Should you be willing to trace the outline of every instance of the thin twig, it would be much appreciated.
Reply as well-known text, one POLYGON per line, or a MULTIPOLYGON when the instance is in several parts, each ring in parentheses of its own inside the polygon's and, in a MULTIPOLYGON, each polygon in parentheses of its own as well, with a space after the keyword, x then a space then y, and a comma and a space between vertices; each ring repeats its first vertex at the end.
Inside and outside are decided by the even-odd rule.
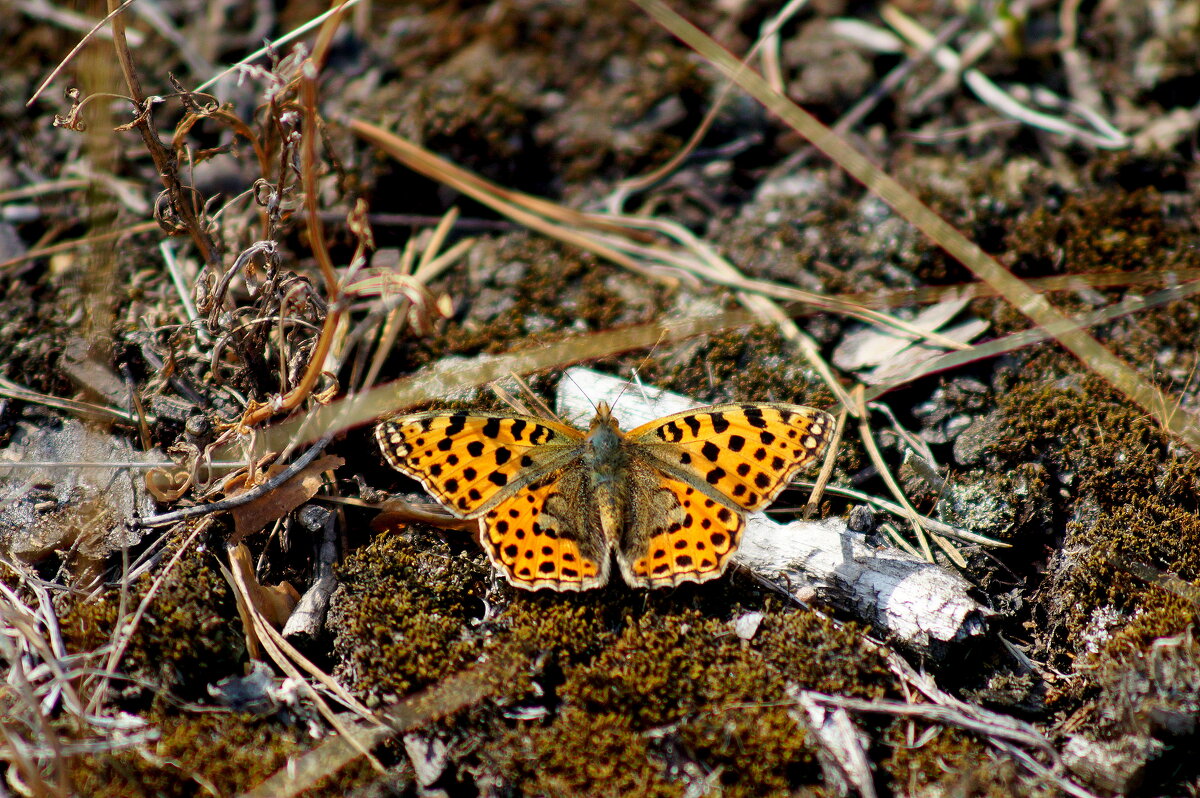
POLYGON ((140 518, 135 517, 129 521, 130 526, 144 528, 172 524, 191 518, 226 511, 248 503, 279 487, 308 466, 333 438, 333 433, 327 433, 284 470, 260 484, 235 496, 215 502, 185 508, 156 516, 140 518))

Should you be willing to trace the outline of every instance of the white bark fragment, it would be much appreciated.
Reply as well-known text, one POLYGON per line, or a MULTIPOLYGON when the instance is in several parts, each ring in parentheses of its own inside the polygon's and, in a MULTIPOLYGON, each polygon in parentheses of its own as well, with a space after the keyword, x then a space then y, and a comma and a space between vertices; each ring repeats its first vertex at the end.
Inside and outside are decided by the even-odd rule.
POLYGON ((790 690, 798 706, 788 711, 797 722, 812 731, 818 745, 818 756, 827 787, 837 795, 855 794, 865 798, 876 798, 870 760, 866 752, 871 740, 856 727, 846 709, 826 707, 816 701, 805 691, 790 690))
POLYGON ((868 546, 863 535, 850 531, 839 517, 818 522, 796 521, 781 525, 761 513, 751 514, 735 561, 767 578, 783 582, 793 594, 811 583, 822 600, 831 603, 882 630, 886 630, 892 641, 911 649, 924 651, 939 659, 948 645, 985 633, 987 617, 992 613, 968 596, 969 584, 956 574, 892 548, 868 546))

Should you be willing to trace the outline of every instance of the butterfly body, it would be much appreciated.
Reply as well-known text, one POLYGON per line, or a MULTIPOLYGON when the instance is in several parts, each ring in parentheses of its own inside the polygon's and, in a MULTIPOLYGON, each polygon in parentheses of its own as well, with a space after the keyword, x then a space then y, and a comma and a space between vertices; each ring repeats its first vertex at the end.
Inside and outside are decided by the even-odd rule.
POLYGON ((418 413, 382 422, 375 431, 381 448, 392 467, 414 478, 457 517, 480 519, 480 543, 511 584, 526 589, 585 590, 607 583, 614 555, 627 584, 650 588, 706 581, 723 573, 741 538, 745 512, 769 505, 798 469, 816 459, 833 429, 831 416, 813 408, 779 404, 720 405, 674 414, 624 433, 606 405, 600 405, 587 433, 557 422, 506 413, 418 413))

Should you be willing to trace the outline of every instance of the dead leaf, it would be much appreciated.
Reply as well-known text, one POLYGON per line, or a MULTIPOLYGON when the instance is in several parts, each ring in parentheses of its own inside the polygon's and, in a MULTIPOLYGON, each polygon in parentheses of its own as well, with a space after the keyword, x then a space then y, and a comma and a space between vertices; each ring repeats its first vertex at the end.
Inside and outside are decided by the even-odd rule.
MULTIPOLYGON (((235 545, 248 535, 261 530, 313 497, 323 484, 322 473, 338 468, 345 463, 341 456, 325 455, 312 463, 291 479, 260 497, 232 510, 235 524, 235 533, 229 542, 235 545)), ((263 478, 268 479, 286 469, 287 465, 275 465, 266 470, 263 478)), ((227 496, 238 496, 247 488, 227 488, 227 496)))
POLYGON ((230 580, 236 597, 238 610, 243 626, 248 652, 252 659, 261 659, 261 648, 246 604, 247 600, 275 628, 282 628, 301 596, 286 580, 275 586, 263 585, 258 583, 249 549, 243 543, 229 548, 230 567, 240 578, 230 580), (238 589, 238 581, 246 586, 246 594, 238 589))

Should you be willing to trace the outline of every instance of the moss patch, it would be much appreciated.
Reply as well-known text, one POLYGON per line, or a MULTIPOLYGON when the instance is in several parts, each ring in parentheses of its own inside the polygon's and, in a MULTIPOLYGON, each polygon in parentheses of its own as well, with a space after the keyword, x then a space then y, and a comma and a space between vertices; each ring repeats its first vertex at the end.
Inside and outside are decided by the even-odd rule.
POLYGON ((1200 577, 1200 509, 1194 489, 1200 478, 1200 459, 1182 456, 1150 418, 1118 396, 1096 377, 1068 376, 1055 380, 1052 371, 1036 384, 1020 385, 999 399, 1005 422, 990 450, 1000 468, 1014 470, 1035 464, 1047 483, 1043 494, 1056 499, 1053 515, 1066 521, 1067 538, 1050 564, 1049 578, 1038 595, 1040 646, 1075 648, 1069 641, 1092 632, 1098 612, 1115 612, 1119 617, 1160 606, 1168 594, 1149 588, 1117 566, 1114 555, 1178 574, 1184 580, 1200 577))
POLYGON ((71 775, 77 794, 95 796, 192 796, 214 789, 221 795, 237 794, 251 788, 286 764, 288 758, 300 754, 315 743, 302 732, 250 716, 222 714, 207 714, 195 716, 170 716, 159 719, 155 724, 161 735, 156 742, 139 747, 106 754, 79 757, 72 760, 71 775))
POLYGON ((339 573, 341 583, 331 607, 328 628, 334 631, 334 649, 341 661, 336 675, 371 698, 399 698, 461 670, 479 654, 482 643, 468 633, 470 620, 482 615, 483 603, 474 596, 482 595, 489 567, 477 557, 460 556, 436 536, 411 532, 406 534, 382 534, 347 558, 339 573))
MULTIPOLYGON (((145 695, 145 691, 169 690, 185 697, 204 695, 208 684, 240 671, 240 663, 244 653, 244 636, 233 597, 211 554, 193 546, 168 573, 126 649, 119 668, 137 682, 113 681, 117 694, 129 699, 145 695)), ((120 591, 110 588, 96 600, 72 604, 62 616, 61 627, 69 652, 90 652, 101 648, 111 641, 120 618, 120 591)), ((149 573, 133 583, 127 597, 127 613, 132 613, 155 580, 149 573)), ((168 547, 163 556, 169 559, 175 547, 168 547)))
POLYGON ((563 667, 563 678, 554 695, 559 710, 546 725, 520 724, 503 733, 481 755, 509 782, 536 794, 544 790, 561 795, 606 794, 617 783, 630 795, 673 795, 694 781, 710 777, 726 795, 747 796, 786 792, 798 784, 820 781, 813 752, 803 727, 788 713, 788 686, 880 696, 891 679, 878 656, 864 645, 853 628, 840 629, 810 613, 767 614, 754 640, 745 641, 732 634, 731 619, 713 617, 665 602, 621 617, 621 628, 593 658, 563 667), (586 752, 611 749, 623 752, 600 758, 586 752))
POLYGON ((683 784, 670 778, 667 765, 662 759, 653 755, 649 738, 634 728, 629 716, 616 713, 592 713, 571 707, 546 726, 513 730, 496 741, 497 760, 507 777, 525 795, 642 797, 649 798, 672 798, 683 795, 683 784))
POLYGON ((1011 760, 992 753, 986 744, 960 730, 947 728, 918 746, 914 744, 925 728, 905 721, 896 721, 883 736, 883 743, 891 748, 892 754, 881 762, 881 771, 887 774, 889 787, 895 795, 965 795, 1001 798, 1018 795, 1034 798, 1051 798, 1062 794, 1055 787, 1029 775, 1011 760))

